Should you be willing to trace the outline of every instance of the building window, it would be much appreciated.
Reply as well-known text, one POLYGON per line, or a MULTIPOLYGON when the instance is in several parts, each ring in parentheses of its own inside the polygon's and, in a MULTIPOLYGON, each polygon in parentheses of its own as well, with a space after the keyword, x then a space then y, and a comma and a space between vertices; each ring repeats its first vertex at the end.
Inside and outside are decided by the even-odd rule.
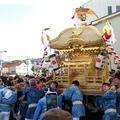
POLYGON ((112 6, 108 6, 108 15, 112 14, 112 6))
POLYGON ((116 6, 116 12, 120 12, 120 6, 116 6))

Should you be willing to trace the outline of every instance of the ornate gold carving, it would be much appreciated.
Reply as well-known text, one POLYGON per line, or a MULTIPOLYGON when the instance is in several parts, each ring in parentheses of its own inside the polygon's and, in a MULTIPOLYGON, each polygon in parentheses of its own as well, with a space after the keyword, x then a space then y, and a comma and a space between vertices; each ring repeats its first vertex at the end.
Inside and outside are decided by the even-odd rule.
POLYGON ((76 8, 75 11, 77 14, 78 18, 82 21, 86 21, 86 19, 87 15, 92 16, 96 16, 94 17, 99 18, 95 12, 91 9, 90 8, 86 8, 80 7, 81 8, 76 8))

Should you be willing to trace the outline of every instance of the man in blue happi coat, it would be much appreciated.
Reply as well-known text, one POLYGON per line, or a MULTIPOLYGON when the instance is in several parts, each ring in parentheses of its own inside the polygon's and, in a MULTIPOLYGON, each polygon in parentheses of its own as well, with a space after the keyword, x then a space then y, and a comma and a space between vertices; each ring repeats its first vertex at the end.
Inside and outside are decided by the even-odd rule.
POLYGON ((10 113, 12 109, 12 105, 17 101, 17 93, 14 91, 3 86, 0 86, 0 120, 9 120, 10 116, 10 113))
MULTIPOLYGON (((44 96, 44 97, 40 99, 37 105, 37 107, 34 114, 34 119, 32 120, 42 120, 42 116, 44 112, 45 113, 47 110, 46 100, 46 96, 44 96)), ((51 84, 50 91, 49 90, 49 88, 47 92, 53 92, 57 92, 57 88, 58 84, 57 82, 54 82, 51 84)), ((57 98, 57 106, 60 108, 62 108, 62 95, 58 95, 57 98)))
POLYGON ((29 80, 30 87, 28 89, 27 88, 25 93, 27 97, 27 100, 28 108, 26 113, 25 120, 33 120, 33 116, 36 108, 37 106, 38 100, 44 96, 44 92, 41 88, 41 90, 37 90, 35 85, 36 85, 35 81, 36 80, 33 79, 29 80))
POLYGON ((27 81, 25 81, 25 86, 22 92, 22 97, 19 98, 20 103, 19 106, 18 119, 20 119, 24 120, 25 118, 26 112, 28 108, 27 100, 27 96, 26 89, 30 88, 29 87, 29 82, 27 81))
POLYGON ((117 115, 117 120, 120 120, 120 86, 115 90, 117 91, 116 96, 117 96, 116 99, 116 103, 117 115))
POLYGON ((97 102, 100 106, 104 112, 103 119, 104 120, 117 120, 116 104, 116 92, 114 88, 112 89, 109 83, 103 83, 102 87, 102 91, 105 93, 101 96, 103 97, 97 98, 97 102))
POLYGON ((117 95, 116 100, 116 106, 117 112, 118 120, 120 120, 120 71, 119 70, 117 71, 116 72, 112 74, 111 78, 111 82, 113 86, 114 85, 116 89, 116 97, 117 95))
POLYGON ((78 80, 74 80, 72 83, 71 87, 70 87, 64 92, 64 96, 65 100, 71 100, 72 102, 72 112, 73 120, 84 120, 85 118, 85 108, 83 104, 83 95, 79 87, 80 85, 78 80))

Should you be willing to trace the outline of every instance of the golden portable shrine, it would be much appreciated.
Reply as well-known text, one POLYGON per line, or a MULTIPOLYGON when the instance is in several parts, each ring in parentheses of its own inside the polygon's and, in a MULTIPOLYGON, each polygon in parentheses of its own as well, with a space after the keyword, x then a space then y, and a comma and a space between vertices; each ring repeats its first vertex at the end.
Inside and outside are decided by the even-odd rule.
POLYGON ((67 29, 60 33, 58 37, 50 42, 50 46, 55 49, 58 50, 61 55, 60 54, 60 59, 59 63, 60 67, 59 74, 55 75, 55 79, 59 81, 61 83, 67 86, 68 86, 71 84, 72 80, 79 80, 80 82, 81 88, 84 90, 90 91, 93 90, 100 90, 101 84, 107 80, 108 80, 109 72, 107 61, 109 60, 106 57, 104 61, 107 64, 104 64, 104 68, 100 69, 96 68, 95 66, 98 55, 103 48, 104 50, 104 45, 103 41, 102 36, 97 29, 93 26, 81 26, 81 27, 77 29, 75 28, 71 28, 67 29))
POLYGON ((102 35, 97 29, 97 28, 91 25, 87 25, 86 22, 85 22, 87 14, 91 15, 89 14, 95 15, 95 13, 89 9, 88 10, 88 7, 86 12, 86 8, 78 8, 80 9, 77 14, 79 19, 81 19, 82 23, 80 27, 76 28, 76 27, 63 30, 55 39, 51 40, 49 40, 50 46, 52 48, 59 52, 59 57, 58 61, 60 69, 59 68, 58 74, 54 74, 54 75, 53 79, 58 81, 60 83, 67 87, 71 84, 73 80, 79 80, 80 84, 82 90, 90 94, 94 94, 94 91, 97 95, 97 91, 99 94, 102 83, 103 83, 108 80, 109 75, 109 71, 108 58, 106 57, 100 56, 101 52, 105 50, 105 46, 104 41, 102 35), (101 61, 100 57, 103 57, 101 61), (83 16, 85 19, 82 19, 83 16))

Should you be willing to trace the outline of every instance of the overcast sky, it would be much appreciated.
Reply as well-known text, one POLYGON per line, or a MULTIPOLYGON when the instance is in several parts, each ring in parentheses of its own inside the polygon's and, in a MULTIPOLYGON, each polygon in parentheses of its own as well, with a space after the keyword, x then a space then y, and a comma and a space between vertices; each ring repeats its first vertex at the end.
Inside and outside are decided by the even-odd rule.
POLYGON ((71 19, 73 7, 74 8, 78 7, 86 1, 84 0, 0 0, 0 50, 7 50, 7 53, 4 55, 9 57, 6 58, 12 58, 9 56, 26 57, 42 57, 41 54, 43 48, 41 42, 40 37, 41 39, 41 30, 45 27, 50 27, 50 33, 52 37, 53 38, 58 35, 59 32, 66 28, 73 26, 73 23, 71 19))

